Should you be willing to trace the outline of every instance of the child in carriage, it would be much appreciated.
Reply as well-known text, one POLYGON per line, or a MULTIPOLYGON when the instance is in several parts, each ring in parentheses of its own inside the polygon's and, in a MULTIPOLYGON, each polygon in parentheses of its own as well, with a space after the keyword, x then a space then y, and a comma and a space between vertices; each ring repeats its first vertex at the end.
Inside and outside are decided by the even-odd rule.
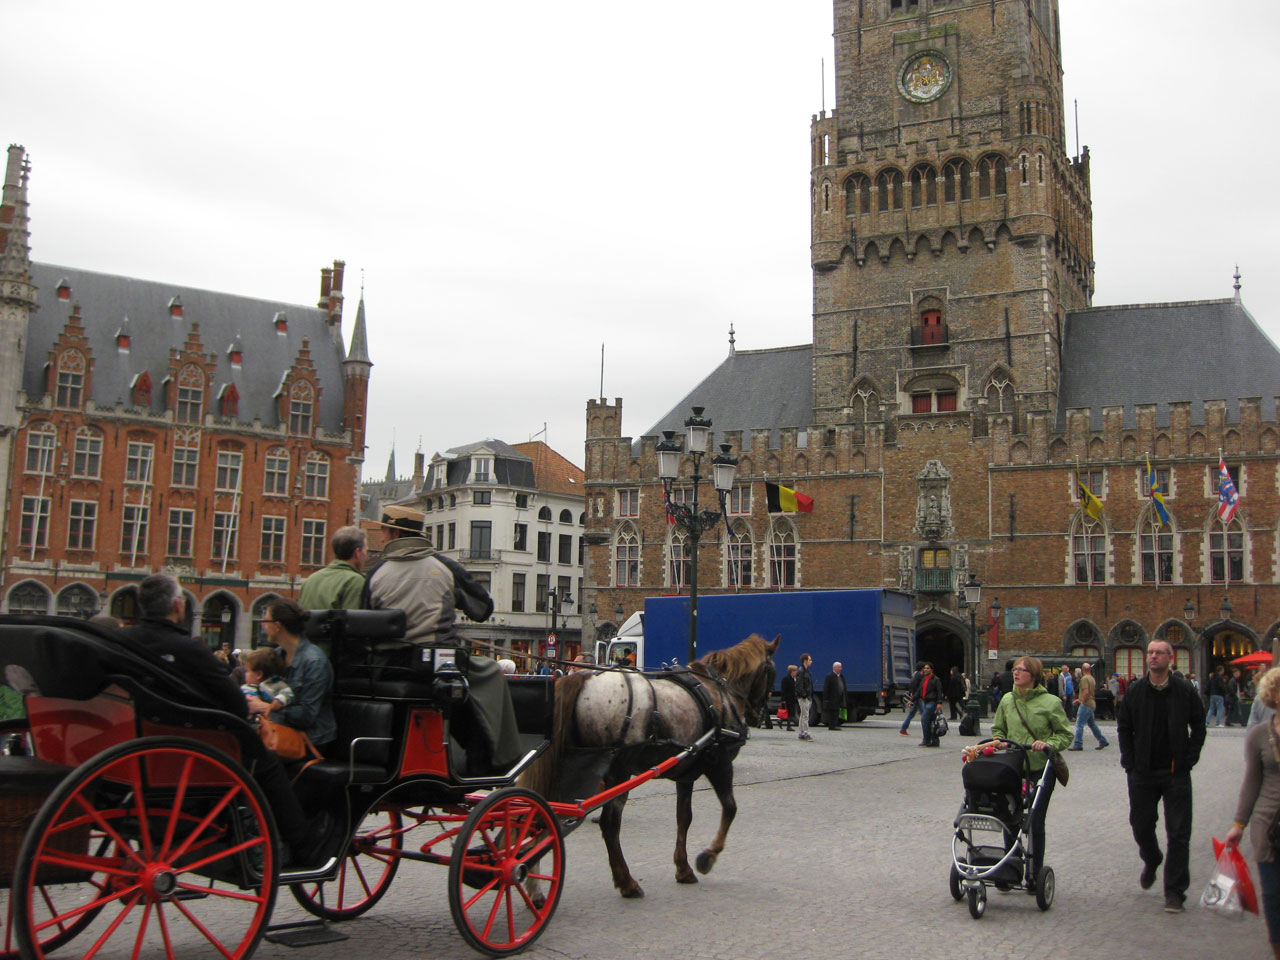
POLYGON ((294 699, 294 692, 281 675, 286 667, 277 649, 264 647, 248 651, 241 657, 245 670, 245 682, 240 689, 250 699, 257 699, 267 703, 279 705, 278 710, 287 707, 294 699))

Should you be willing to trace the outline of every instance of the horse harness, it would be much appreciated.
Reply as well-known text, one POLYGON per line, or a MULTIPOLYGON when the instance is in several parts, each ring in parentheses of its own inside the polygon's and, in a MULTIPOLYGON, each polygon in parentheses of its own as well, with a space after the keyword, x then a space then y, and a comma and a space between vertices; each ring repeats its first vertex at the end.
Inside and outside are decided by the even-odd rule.
POLYGON ((634 695, 631 679, 633 675, 638 675, 648 684, 653 705, 649 741, 656 742, 659 717, 658 699, 652 682, 654 678, 671 680, 686 690, 700 709, 705 724, 715 731, 711 746, 729 742, 740 742, 748 736, 749 727, 727 690, 727 680, 708 664, 700 664, 707 675, 696 673, 689 667, 674 668, 655 673, 638 673, 631 671, 622 671, 628 698, 626 713, 622 723, 620 739, 624 740, 633 719, 634 695), (720 689, 721 709, 717 710, 705 680, 714 681, 720 689), (725 716, 724 704, 728 706, 729 717, 725 716))

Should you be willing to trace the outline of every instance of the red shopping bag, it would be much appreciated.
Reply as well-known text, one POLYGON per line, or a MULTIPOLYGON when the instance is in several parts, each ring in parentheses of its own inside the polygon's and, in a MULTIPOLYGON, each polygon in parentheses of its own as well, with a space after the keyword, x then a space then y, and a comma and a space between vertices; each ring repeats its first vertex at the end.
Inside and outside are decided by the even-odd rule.
POLYGON ((1210 895, 1210 888, 1216 888, 1220 892, 1229 890, 1233 883, 1243 910, 1258 915, 1259 909, 1255 888, 1252 883, 1251 874, 1247 863, 1237 847, 1228 847, 1216 838, 1212 838, 1216 862, 1215 873, 1210 882, 1201 901, 1212 908, 1217 905, 1204 902, 1210 895))

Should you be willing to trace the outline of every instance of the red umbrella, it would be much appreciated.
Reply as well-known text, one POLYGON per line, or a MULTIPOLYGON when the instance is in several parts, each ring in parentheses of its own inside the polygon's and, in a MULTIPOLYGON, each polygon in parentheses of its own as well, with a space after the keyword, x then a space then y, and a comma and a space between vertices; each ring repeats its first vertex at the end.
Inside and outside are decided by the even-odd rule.
POLYGON ((1230 661, 1230 664, 1249 667, 1254 666, 1270 665, 1272 658, 1271 653, 1264 651, 1256 651, 1230 661))

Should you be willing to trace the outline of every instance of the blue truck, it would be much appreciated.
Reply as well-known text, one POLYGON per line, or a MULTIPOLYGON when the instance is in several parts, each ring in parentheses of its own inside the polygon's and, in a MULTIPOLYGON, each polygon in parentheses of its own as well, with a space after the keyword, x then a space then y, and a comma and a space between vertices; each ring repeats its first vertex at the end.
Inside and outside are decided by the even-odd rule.
MULTIPOLYGON (((841 661, 848 688, 848 719, 860 721, 869 715, 888 712, 900 703, 910 683, 915 664, 915 627, 911 596, 884 588, 715 595, 698 597, 698 647, 701 652, 730 647, 754 632, 769 640, 780 633, 782 641, 775 659, 780 679, 805 651, 812 656, 815 687, 819 689, 833 662, 841 661)), ((633 615, 611 641, 597 650, 598 662, 633 663, 640 669, 653 670, 688 660, 689 599, 686 595, 646 598, 644 612, 633 615)))

